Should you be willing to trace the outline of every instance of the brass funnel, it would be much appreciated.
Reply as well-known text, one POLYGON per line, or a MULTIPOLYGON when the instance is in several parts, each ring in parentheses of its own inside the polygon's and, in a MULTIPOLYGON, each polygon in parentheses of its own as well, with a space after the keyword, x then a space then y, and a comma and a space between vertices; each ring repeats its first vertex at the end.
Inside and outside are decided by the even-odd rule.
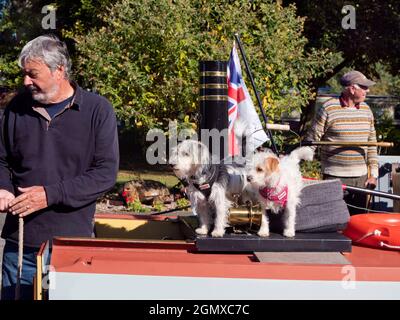
POLYGON ((262 210, 260 205, 253 205, 249 202, 247 202, 246 205, 236 207, 232 207, 229 211, 229 215, 228 220, 229 224, 233 227, 238 227, 238 228, 251 230, 258 229, 261 224, 262 210))

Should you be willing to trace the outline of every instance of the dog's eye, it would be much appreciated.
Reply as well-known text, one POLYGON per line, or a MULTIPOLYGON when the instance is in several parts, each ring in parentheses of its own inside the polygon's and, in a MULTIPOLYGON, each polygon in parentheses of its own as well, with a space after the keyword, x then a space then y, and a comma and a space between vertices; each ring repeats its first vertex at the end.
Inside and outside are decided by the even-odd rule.
POLYGON ((189 157, 189 153, 187 152, 183 152, 183 155, 187 157, 188 155, 189 157))
POLYGON ((263 170, 259 167, 257 167, 256 170, 258 172, 262 172, 263 170))

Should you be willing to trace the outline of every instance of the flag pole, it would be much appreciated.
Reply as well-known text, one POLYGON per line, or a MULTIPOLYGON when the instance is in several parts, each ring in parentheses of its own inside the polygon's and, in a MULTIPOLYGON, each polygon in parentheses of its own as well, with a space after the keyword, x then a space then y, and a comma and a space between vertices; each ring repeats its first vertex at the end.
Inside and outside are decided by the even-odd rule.
POLYGON ((257 99, 258 105, 263 117, 265 124, 266 129, 265 129, 268 135, 271 142, 273 152, 274 151, 278 156, 279 154, 271 132, 267 127, 268 121, 268 119, 266 115, 264 109, 263 111, 261 100, 257 90, 255 84, 250 68, 248 64, 244 50, 241 44, 240 38, 238 33, 235 33, 234 35, 237 43, 239 47, 245 66, 247 75, 249 78, 251 82, 252 87, 257 99))

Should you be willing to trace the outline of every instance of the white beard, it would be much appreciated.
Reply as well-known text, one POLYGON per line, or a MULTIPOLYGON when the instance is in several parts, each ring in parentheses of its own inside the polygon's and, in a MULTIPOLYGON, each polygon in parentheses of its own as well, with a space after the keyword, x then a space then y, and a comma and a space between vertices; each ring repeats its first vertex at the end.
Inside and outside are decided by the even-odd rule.
POLYGON ((40 103, 45 104, 49 104, 56 95, 59 90, 59 86, 56 84, 54 84, 50 90, 50 91, 46 93, 41 91, 37 92, 35 87, 31 86, 28 88, 31 93, 34 100, 40 103))

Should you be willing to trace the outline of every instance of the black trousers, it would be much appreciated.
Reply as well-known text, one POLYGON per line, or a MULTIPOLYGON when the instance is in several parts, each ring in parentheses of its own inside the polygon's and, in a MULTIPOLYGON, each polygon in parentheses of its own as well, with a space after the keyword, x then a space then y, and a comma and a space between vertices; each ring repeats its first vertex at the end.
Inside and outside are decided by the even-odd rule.
MULTIPOLYGON (((348 206, 349 211, 350 215, 354 215, 368 212, 367 211, 367 194, 356 193, 347 191, 345 189, 344 194, 344 199, 348 206), (358 206, 360 208, 354 208, 358 206)), ((323 174, 323 180, 336 179, 340 179, 342 183, 346 185, 358 187, 365 188, 365 183, 368 177, 365 175, 358 177, 346 177, 334 176, 326 174, 323 174)))

